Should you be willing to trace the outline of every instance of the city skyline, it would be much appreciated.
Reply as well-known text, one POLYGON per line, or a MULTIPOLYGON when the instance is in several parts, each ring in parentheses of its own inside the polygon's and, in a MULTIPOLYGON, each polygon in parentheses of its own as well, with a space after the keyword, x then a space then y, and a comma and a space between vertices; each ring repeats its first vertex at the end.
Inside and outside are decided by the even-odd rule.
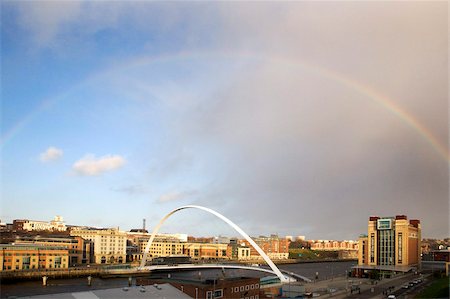
MULTIPOLYGON (((448 2, 362 2, 261 2, 204 3, 200 2, 88 2, 2 1, 2 22, 1 221, 8 222, 17 219, 49 220, 61 214, 68 224, 86 224, 102 227, 140 228, 143 217, 151 229, 170 209, 189 204, 205 206, 224 214, 250 234, 306 235, 311 239, 356 239, 365 229, 368 217, 404 215, 421 220, 424 237, 444 238, 449 236, 448 65, 448 2)), ((190 211, 173 217, 162 229, 168 232, 187 229, 199 235, 209 232, 232 232, 218 221, 200 212, 190 211)))

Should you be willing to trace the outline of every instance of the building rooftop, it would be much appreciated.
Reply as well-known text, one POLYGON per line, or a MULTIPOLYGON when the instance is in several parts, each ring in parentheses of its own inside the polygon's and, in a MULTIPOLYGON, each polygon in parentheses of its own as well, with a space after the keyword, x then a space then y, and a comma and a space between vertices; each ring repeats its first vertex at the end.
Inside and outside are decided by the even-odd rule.
POLYGON ((96 290, 80 292, 50 294, 33 296, 21 297, 22 299, 26 298, 41 299, 76 299, 83 298, 88 299, 131 298, 192 298, 169 284, 157 284, 159 285, 137 286, 96 290))

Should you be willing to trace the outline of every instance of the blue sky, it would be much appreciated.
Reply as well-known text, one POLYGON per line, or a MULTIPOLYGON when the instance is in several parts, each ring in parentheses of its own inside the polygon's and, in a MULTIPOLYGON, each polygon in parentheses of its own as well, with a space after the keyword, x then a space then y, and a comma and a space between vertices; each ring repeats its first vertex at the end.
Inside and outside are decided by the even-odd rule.
MULTIPOLYGON (((151 228, 170 209, 187 204, 204 205, 223 213, 251 234, 305 235, 317 239, 354 239, 365 230, 369 215, 391 216, 402 213, 422 220, 425 237, 448 237, 448 8, 445 2, 423 3, 281 2, 222 2, 216 3, 196 2, 98 1, 88 2, 2 1, 2 111, 1 220, 8 222, 20 218, 49 220, 55 215, 62 215, 69 224, 101 226, 140 227, 144 217, 151 228), (408 123, 391 109, 395 106, 412 121, 408 123), (417 127, 425 128, 428 135, 419 133, 417 127)), ((203 235, 231 233, 218 221, 196 212, 183 211, 166 225, 165 230, 203 235)))

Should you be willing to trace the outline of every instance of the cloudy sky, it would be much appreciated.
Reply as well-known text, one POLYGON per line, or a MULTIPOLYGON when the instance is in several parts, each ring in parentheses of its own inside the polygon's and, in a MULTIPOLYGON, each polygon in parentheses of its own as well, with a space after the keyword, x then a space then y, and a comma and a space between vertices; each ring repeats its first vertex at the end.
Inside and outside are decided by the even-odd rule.
MULTIPOLYGON (((355 239, 366 230, 369 215, 390 216, 402 214, 422 220, 424 237, 449 237, 448 72, 448 6, 447 2, 198 2, 100 1, 79 2, 1 1, 2 112, 1 119, 1 221, 6 222, 21 218, 48 220, 61 214, 68 224, 129 228, 141 227, 143 217, 151 229, 171 209, 188 204, 203 205, 222 213, 251 234, 305 235, 309 239, 355 239)), ((235 234, 221 222, 199 211, 183 211, 171 217, 162 231, 202 235, 235 234)))

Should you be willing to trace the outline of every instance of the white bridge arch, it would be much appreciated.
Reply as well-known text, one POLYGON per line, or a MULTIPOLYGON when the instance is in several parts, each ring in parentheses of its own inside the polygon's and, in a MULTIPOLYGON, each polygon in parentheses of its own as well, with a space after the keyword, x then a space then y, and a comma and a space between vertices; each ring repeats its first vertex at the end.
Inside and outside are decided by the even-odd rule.
POLYGON ((225 222, 238 232, 241 236, 245 238, 263 258, 268 265, 279 278, 281 282, 288 282, 289 278, 282 274, 278 268, 260 247, 255 243, 253 239, 238 226, 230 220, 221 214, 211 209, 205 207, 193 205, 188 205, 177 208, 173 210, 164 217, 161 220, 158 224, 154 229, 148 242, 146 246, 143 258, 141 262, 140 268, 144 268, 146 263, 148 254, 154 239, 160 228, 165 221, 173 214, 181 210, 186 209, 197 209, 205 211, 217 217, 225 222))

